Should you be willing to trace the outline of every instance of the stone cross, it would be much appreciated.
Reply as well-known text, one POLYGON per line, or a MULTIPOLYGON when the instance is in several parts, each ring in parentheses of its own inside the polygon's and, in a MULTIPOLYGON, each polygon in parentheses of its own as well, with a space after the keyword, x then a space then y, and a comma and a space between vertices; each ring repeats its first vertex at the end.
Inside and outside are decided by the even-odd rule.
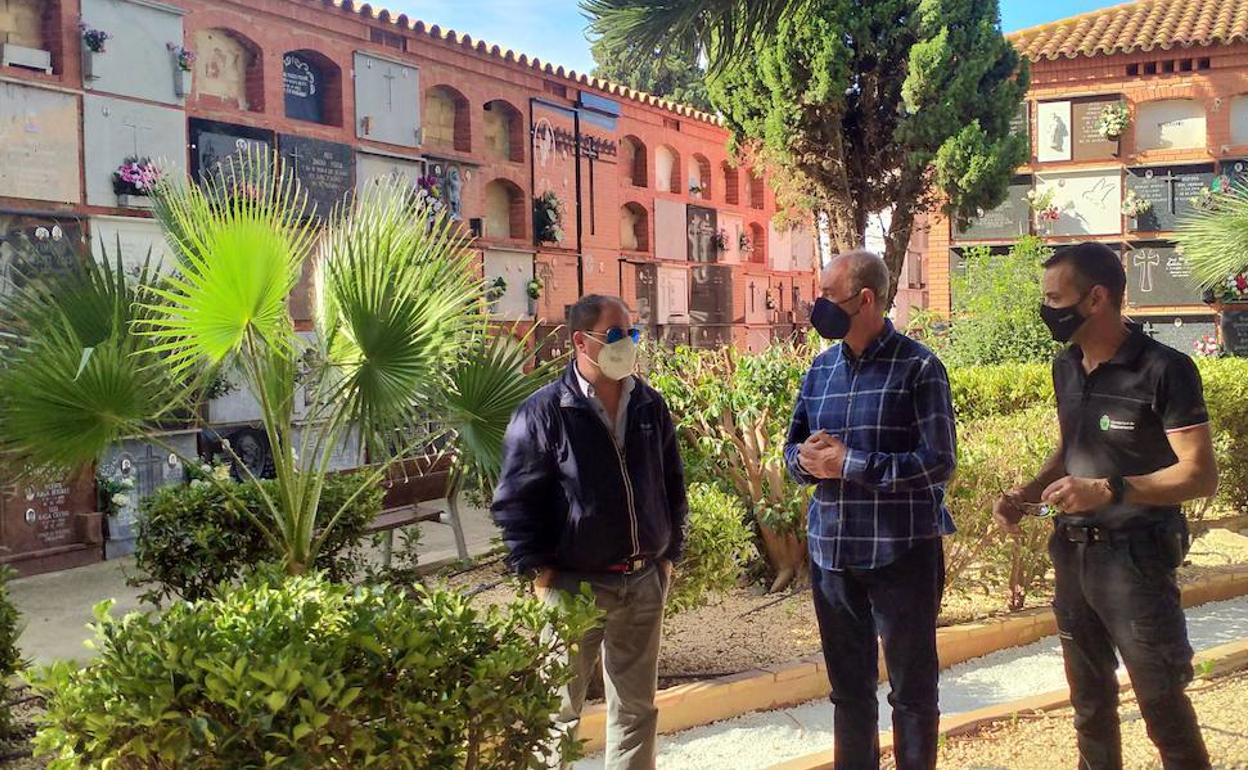
POLYGON ((1141 293, 1151 293, 1153 290, 1153 267, 1160 264, 1160 255, 1155 251, 1147 250, 1134 254, 1133 259, 1134 265, 1138 268, 1142 268, 1140 280, 1140 289, 1141 293))
POLYGON ((134 157, 140 157, 140 149, 141 141, 140 137, 142 132, 152 132, 152 127, 140 123, 131 117, 130 122, 125 121, 121 122, 124 127, 130 128, 132 132, 133 152, 134 157))
POLYGON ((391 111, 393 110, 393 81, 398 77, 394 73, 393 68, 387 67, 385 74, 381 77, 385 79, 387 87, 387 109, 391 111))

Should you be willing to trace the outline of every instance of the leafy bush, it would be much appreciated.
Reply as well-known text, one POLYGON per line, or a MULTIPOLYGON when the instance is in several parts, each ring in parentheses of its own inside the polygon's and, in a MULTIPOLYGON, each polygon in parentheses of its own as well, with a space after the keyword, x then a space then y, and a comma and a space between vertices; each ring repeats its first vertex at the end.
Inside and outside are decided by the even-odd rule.
MULTIPOLYGON (((237 485, 233 491, 246 505, 246 511, 231 503, 219 487, 200 481, 161 489, 145 502, 138 526, 135 558, 141 576, 131 580, 132 585, 152 587, 142 598, 154 604, 175 597, 190 600, 206 598, 219 583, 237 579, 257 563, 279 560, 281 555, 254 522, 267 516, 261 493, 277 494, 276 484, 272 481, 250 482, 237 485)), ((362 547, 367 526, 380 513, 384 491, 380 485, 373 485, 357 496, 331 531, 314 565, 334 581, 346 581, 356 576, 363 562, 362 547)), ((338 510, 360 486, 359 473, 327 475, 319 508, 330 513, 338 510)))
POLYGON ((1051 337, 1037 310, 1044 300, 1041 285, 1044 261, 1053 253, 1039 238, 1028 236, 1017 241, 1007 255, 994 255, 987 246, 969 249, 963 261, 966 270, 953 278, 954 309, 947 349, 941 351, 946 363, 952 366, 983 365, 1016 362, 1048 362, 1060 347, 1051 337))
POLYGON ((1220 473, 1219 493, 1216 499, 1217 504, 1232 510, 1242 512, 1248 510, 1248 360, 1230 358, 1197 360, 1204 386, 1204 392, 1214 435, 1214 445, 1220 473))
POLYGON ((949 376, 956 419, 962 424, 993 415, 1009 414, 1043 405, 1053 407, 1055 403, 1050 365, 1038 363, 959 367, 949 369, 949 376))
POLYGON ((559 702, 557 689, 569 675, 561 657, 594 619, 591 603, 583 597, 554 610, 529 597, 504 608, 478 609, 453 591, 354 589, 314 575, 282 577, 267 569, 236 587, 224 587, 209 600, 177 603, 164 613, 131 614, 120 620, 110 618, 108 602, 96 607, 96 657, 80 669, 63 661, 35 674, 34 687, 48 699, 35 750, 53 758, 49 770, 100 768, 219 770, 227 768, 529 768, 548 743, 559 702))
POLYGON ((729 590, 735 586, 746 565, 755 555, 752 531, 747 521, 747 513, 737 497, 708 484, 694 484, 689 489, 689 515, 684 558, 676 572, 668 600, 668 608, 674 612, 703 606, 713 594, 729 590))
POLYGON ((1045 576, 1049 563, 1046 546, 1051 527, 1048 522, 1029 519, 1023 522, 1023 536, 1004 537, 991 516, 993 503, 1001 493, 1030 480, 1057 447, 1057 424, 1051 407, 1042 406, 1012 414, 992 416, 967 424, 960 429, 957 471, 947 488, 946 501, 959 532, 946 541, 948 585, 962 588, 975 587, 1004 594, 1008 610, 1022 609, 1027 593, 1045 576))
POLYGON ((10 703, 11 697, 10 683, 24 666, 18 645, 21 629, 19 613, 12 601, 8 589, 8 582, 16 573, 8 566, 0 566, 0 739, 11 737, 13 730, 13 723, 10 703))

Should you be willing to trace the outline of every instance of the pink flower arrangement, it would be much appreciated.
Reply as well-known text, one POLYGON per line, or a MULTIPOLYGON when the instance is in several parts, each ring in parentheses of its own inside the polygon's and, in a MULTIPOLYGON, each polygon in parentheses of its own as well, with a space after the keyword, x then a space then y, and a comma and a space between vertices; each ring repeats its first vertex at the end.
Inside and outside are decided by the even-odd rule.
POLYGON ((146 196, 152 192, 160 180, 161 176, 160 169, 148 158, 128 157, 114 173, 113 178, 114 193, 118 194, 146 196))
POLYGON ((1217 341, 1215 337, 1211 335, 1204 335, 1195 344, 1195 351, 1197 355, 1207 357, 1215 357, 1221 354, 1221 346, 1217 341))

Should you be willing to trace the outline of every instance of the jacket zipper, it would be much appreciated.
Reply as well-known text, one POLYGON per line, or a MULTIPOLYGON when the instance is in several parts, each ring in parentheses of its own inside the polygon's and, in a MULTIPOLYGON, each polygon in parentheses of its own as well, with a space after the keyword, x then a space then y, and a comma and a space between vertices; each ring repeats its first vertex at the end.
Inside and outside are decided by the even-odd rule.
POLYGON ((611 443, 615 447, 625 488, 628 510, 630 519, 631 535, 633 548, 631 558, 639 557, 639 544, 638 523, 635 510, 633 489, 628 475, 625 457, 622 448, 617 444, 612 434, 611 443))

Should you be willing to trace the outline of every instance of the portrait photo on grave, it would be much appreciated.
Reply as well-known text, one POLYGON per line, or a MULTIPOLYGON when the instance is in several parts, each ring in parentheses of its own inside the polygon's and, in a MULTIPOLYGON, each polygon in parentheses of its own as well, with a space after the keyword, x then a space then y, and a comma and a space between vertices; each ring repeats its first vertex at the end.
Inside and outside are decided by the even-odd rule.
POLYGON ((7 297, 33 281, 71 269, 83 258, 87 251, 85 224, 80 218, 69 216, 0 210, 0 297, 7 297))
POLYGON ((688 245, 688 261, 696 263, 713 263, 719 261, 719 251, 716 247, 716 236, 718 232, 717 214, 716 210, 697 206, 689 205, 687 209, 687 224, 686 233, 688 245))
POLYGON ((190 171, 193 178, 201 181, 225 167, 250 153, 267 153, 273 150, 274 132, 269 130, 191 117, 189 121, 190 171))

